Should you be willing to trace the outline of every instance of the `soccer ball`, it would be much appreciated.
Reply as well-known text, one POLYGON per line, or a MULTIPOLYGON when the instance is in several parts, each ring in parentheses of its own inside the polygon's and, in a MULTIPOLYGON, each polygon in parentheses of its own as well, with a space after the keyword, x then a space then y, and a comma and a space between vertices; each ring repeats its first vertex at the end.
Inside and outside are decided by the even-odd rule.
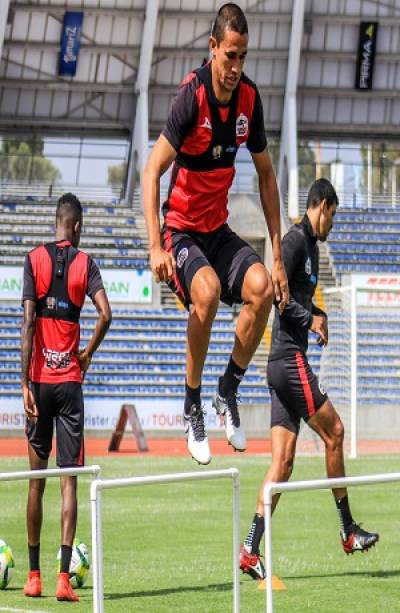
POLYGON ((11 578, 15 565, 14 559, 11 548, 9 546, 5 541, 0 539, 0 589, 3 590, 7 587, 11 578))
MULTIPOLYGON (((71 586, 74 588, 81 588, 86 581, 89 573, 90 565, 88 547, 77 538, 75 538, 73 543, 72 554, 69 571, 69 575, 71 586)), ((57 556, 58 568, 58 572, 60 572, 61 564, 61 547, 57 556)))

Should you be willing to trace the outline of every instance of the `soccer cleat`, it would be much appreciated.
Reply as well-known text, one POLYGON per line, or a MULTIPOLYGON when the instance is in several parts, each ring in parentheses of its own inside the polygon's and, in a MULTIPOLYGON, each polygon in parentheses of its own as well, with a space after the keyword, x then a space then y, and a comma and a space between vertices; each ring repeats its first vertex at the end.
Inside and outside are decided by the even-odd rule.
POLYGON ((210 463, 211 457, 208 440, 205 430, 204 418, 206 414, 202 406, 194 404, 191 407, 189 417, 184 412, 183 419, 184 417, 185 430, 187 437, 188 450, 192 457, 201 465, 206 465, 210 463))
POLYGON ((265 579, 266 575, 264 566, 261 560, 259 555, 250 553, 246 548, 245 545, 241 545, 240 550, 240 568, 242 572, 250 575, 253 579, 257 580, 261 580, 265 579))
POLYGON ((222 415, 224 418, 225 431, 228 442, 232 445, 235 450, 241 452, 246 450, 246 439, 245 434, 240 424, 240 418, 238 408, 238 401, 240 398, 236 392, 231 392, 225 397, 220 396, 218 392, 214 396, 212 404, 218 415, 222 415))
POLYGON ((364 530, 357 523, 353 523, 350 530, 345 533, 342 529, 340 533, 344 552, 347 554, 352 554, 356 551, 366 551, 373 546, 379 539, 379 534, 375 533, 370 533, 364 530))
POLYGON ((42 585, 41 581, 40 570, 35 570, 29 572, 27 580, 24 587, 24 595, 28 597, 40 597, 42 593, 42 585))
POLYGON ((71 586, 69 579, 69 573, 60 572, 57 579, 56 592, 56 597, 58 601, 63 601, 78 602, 79 598, 77 594, 75 594, 71 586))

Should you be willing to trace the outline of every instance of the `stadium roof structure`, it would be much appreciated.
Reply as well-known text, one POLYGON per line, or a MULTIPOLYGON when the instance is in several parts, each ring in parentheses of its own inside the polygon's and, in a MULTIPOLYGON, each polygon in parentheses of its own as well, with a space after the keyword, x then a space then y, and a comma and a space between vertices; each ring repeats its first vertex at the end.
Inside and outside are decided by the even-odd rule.
MULTIPOLYGON (((179 84, 186 74, 208 57, 208 39, 215 12, 224 2, 210 0, 0 0, 0 47, 2 54, 0 69, 0 130, 39 131, 45 133, 104 135, 123 135, 133 140, 132 161, 136 150, 140 170, 148 139, 159 134, 179 84), (65 11, 83 11, 81 43, 76 76, 58 76, 60 41, 65 11)), ((284 156, 289 162, 289 171, 293 164, 285 129, 309 137, 400 137, 400 65, 398 61, 400 48, 400 0, 238 0, 249 21, 249 52, 244 70, 258 85, 264 105, 266 131, 270 134, 281 134, 284 156), (365 22, 379 23, 373 88, 361 91, 355 88, 355 81, 360 23, 365 22)))

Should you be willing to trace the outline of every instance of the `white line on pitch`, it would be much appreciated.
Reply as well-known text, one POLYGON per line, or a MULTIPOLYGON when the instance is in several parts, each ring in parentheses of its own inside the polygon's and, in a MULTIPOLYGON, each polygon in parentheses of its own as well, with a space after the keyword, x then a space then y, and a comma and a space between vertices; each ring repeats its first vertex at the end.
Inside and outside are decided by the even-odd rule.
POLYGON ((38 609, 15 609, 12 607, 0 607, 0 611, 7 611, 10 613, 49 613, 49 611, 42 611, 38 609))

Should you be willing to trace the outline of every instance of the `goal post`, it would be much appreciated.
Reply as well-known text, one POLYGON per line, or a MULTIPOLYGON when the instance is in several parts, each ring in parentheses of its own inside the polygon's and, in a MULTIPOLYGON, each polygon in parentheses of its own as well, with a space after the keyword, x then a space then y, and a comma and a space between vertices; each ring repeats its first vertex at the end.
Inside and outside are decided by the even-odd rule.
POLYGON ((370 275, 369 282, 360 282, 355 274, 349 285, 325 289, 323 293, 328 318, 329 336, 328 346, 322 350, 319 376, 321 385, 325 388, 345 426, 345 452, 352 458, 357 457, 360 430, 363 438, 376 438, 389 439, 393 431, 393 423, 400 418, 400 407, 397 400, 400 396, 400 357, 397 350, 397 329, 400 337, 400 277, 388 278, 370 275), (392 283, 381 283, 390 279, 392 283))

